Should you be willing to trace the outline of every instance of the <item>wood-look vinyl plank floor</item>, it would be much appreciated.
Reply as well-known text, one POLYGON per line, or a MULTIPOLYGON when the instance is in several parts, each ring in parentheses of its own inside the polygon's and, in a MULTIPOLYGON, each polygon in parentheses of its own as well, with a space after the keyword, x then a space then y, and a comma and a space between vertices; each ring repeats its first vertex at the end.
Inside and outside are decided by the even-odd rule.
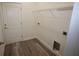
MULTIPOLYGON (((32 39, 33 40, 22 41, 10 44, 7 44, 5 47, 5 51, 4 55, 7 56, 50 56, 50 55, 50 53, 41 46, 37 41, 32 39)), ((54 55, 55 54, 51 54, 53 57, 54 55)))

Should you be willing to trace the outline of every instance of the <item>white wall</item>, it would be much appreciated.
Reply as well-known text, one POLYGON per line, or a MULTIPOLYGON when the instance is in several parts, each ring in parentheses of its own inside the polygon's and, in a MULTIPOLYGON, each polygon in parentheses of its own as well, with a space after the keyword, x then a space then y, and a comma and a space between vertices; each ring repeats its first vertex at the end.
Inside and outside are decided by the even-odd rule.
MULTIPOLYGON (((0 42, 4 42, 3 38, 2 27, 2 8, 0 3, 0 42)), ((3 56, 4 54, 4 50, 5 44, 1 44, 3 45, 0 45, 0 56, 3 56)))
MULTIPOLYGON (((0 45, 0 56, 3 56, 4 55, 4 48, 5 48, 5 44, 0 45)), ((0 42, 4 42, 4 40, 3 40, 2 28, 0 24, 0 42)), ((0 19, 1 20, 1 19, 0 19)), ((1 21, 0 22, 1 22, 1 21)))
POLYGON ((57 8, 66 7, 72 6, 73 3, 31 3, 33 2, 29 3, 30 2, 26 3, 18 3, 21 5, 19 6, 23 8, 21 9, 22 13, 22 27, 23 39, 21 40, 27 40, 34 37, 38 37, 40 41, 41 40, 43 42, 52 50, 53 46, 53 43, 54 39, 61 43, 62 44, 61 51, 63 51, 63 45, 64 47, 63 43, 64 44, 66 40, 65 41, 66 37, 62 35, 62 32, 63 30, 68 31, 68 28, 70 19, 71 11, 65 11, 66 15, 65 13, 65 16, 63 12, 59 13, 56 11, 55 12, 52 10, 50 10, 52 11, 50 12, 45 9, 49 9, 47 10, 54 8, 52 9, 57 8), (39 16, 39 18, 41 24, 39 25, 37 25, 37 21, 38 19, 33 17, 35 17, 39 16), (51 16, 51 12, 55 14, 52 16, 54 17, 51 16), (43 10, 45 11, 42 12, 38 12, 42 10, 43 10), (34 12, 38 13, 36 14, 36 16, 34 12), (62 17, 63 15, 63 19, 62 17), (58 20, 55 20, 56 19, 58 20))
POLYGON ((64 55, 72 56, 76 56, 77 55, 78 57, 79 53, 79 3, 75 3, 72 15, 70 26, 68 37, 67 42, 67 44, 64 55))
POLYGON ((36 27, 37 28, 36 35, 39 39, 40 40, 44 43, 53 51, 53 46, 54 40, 60 43, 61 47, 60 48, 60 52, 59 50, 60 54, 63 54, 66 41, 66 36, 65 36, 61 33, 64 31, 68 32, 70 20, 71 16, 72 10, 66 10, 62 11, 54 10, 51 9, 51 11, 49 10, 38 11, 35 13, 36 17, 36 27), (40 23, 40 25, 37 24, 39 21, 40 23))
POLYGON ((33 19, 33 16, 32 11, 28 11, 27 8, 23 8, 22 11, 22 24, 23 22, 22 26, 23 34, 23 39, 26 40, 30 39, 36 36, 35 35, 34 32, 35 34, 35 30, 34 27, 35 29, 34 23, 35 23, 33 19))
POLYGON ((34 11, 47 9, 58 8, 64 7, 68 7, 73 5, 73 3, 69 2, 68 3, 64 2, 28 2, 24 3, 25 2, 21 3, 22 5, 22 7, 26 8, 27 11, 34 11))
POLYGON ((2 30, 1 24, 0 26, 0 42, 3 42, 2 30))
MULTIPOLYGON (((35 31, 36 31, 34 22, 36 21, 33 19, 33 15, 32 11, 42 10, 47 9, 55 8, 59 8, 65 6, 63 7, 71 6, 73 4, 71 3, 36 3, 30 2, 32 3, 29 2, 27 3, 6 3, 7 5, 6 7, 9 6, 10 7, 14 5, 15 6, 21 5, 19 6, 23 9, 21 9, 22 15, 21 14, 22 18, 22 22, 23 24, 22 25, 23 37, 22 41, 24 38, 24 40, 30 37, 34 37, 35 35, 35 31), (8 5, 8 4, 12 4, 10 5, 8 5), (58 4, 58 5, 57 6, 57 4, 58 4)), ((4 2, 3 4, 5 4, 4 2)), ((3 26, 4 26, 4 25, 3 24, 3 26)))
MULTIPOLYGON (((36 31, 34 28, 34 21, 36 21, 32 19, 33 17, 32 11, 40 10, 47 9, 48 9, 60 7, 66 6, 64 7, 71 6, 73 4, 71 3, 65 3, 67 4, 63 3, 31 3, 33 2, 29 3, 30 2, 26 3, 8 3, 12 5, 8 5, 5 7, 9 6, 10 6, 10 7, 14 5, 17 6, 17 4, 21 6, 19 7, 22 7, 22 20, 23 26, 22 24, 23 28, 22 26, 23 36, 24 41, 25 39, 29 39, 30 37, 34 37, 35 35, 34 36, 34 31, 36 31), (57 4, 58 4, 58 5, 57 6, 57 4), (54 5, 55 5, 55 6, 54 7, 54 5)), ((6 4, 7 4, 7 3, 6 2, 6 4)))
MULTIPOLYGON (((29 38, 32 37, 36 36, 35 33, 35 32, 37 29, 35 22, 37 20, 33 19, 34 15, 32 12, 40 10, 49 9, 56 8, 60 8, 64 6, 65 7, 72 6, 72 3, 54 3, 56 2, 52 3, 41 3, 43 2, 39 3, 33 2, 29 3, 30 2, 26 3, 22 3, 22 16, 23 28, 23 32, 24 40, 29 38)), ((38 32, 37 31, 37 33, 38 33, 38 32)))
POLYGON ((35 28, 37 29, 35 35, 38 39, 39 37, 39 40, 45 44, 49 49, 53 51, 53 46, 54 40, 55 40, 61 44, 60 51, 58 52, 62 55, 63 55, 66 42, 67 37, 62 35, 63 30, 64 31, 68 32, 70 22, 72 10, 66 10, 62 11, 61 9, 61 11, 57 10, 57 11, 54 9, 58 8, 69 7, 73 6, 73 3, 38 3, 37 6, 36 10, 33 11, 35 12, 33 12, 35 16, 34 19, 36 20, 35 23, 36 23, 35 28), (40 22, 40 25, 36 24, 39 22, 40 22))
POLYGON ((0 3, 0 41, 3 41, 3 37, 2 30, 2 22, 1 24, 2 20, 2 16, 1 18, 2 14, 2 8, 0 3))

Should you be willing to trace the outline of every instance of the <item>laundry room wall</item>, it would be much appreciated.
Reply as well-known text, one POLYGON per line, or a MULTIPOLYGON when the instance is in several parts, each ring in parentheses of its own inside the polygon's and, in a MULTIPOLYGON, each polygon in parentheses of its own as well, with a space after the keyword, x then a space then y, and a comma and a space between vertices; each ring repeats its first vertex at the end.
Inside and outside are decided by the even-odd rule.
POLYGON ((35 20, 36 25, 36 29, 37 29, 36 33, 35 33, 37 38, 42 42, 44 43, 42 44, 44 44, 52 51, 54 51, 53 48, 54 41, 57 41, 60 45, 60 50, 57 52, 61 55, 63 55, 66 42, 67 38, 67 36, 63 35, 63 33, 64 31, 68 33, 69 26, 72 12, 72 7, 73 5, 72 4, 68 5, 65 4, 65 5, 63 3, 59 4, 61 5, 55 3, 56 5, 56 7, 52 6, 50 7, 52 8, 45 8, 45 10, 43 6, 47 6, 46 5, 49 6, 50 4, 49 3, 45 3, 44 5, 41 5, 43 3, 40 3, 37 5, 41 6, 40 9, 38 9, 33 12, 35 16, 34 18, 36 21, 35 20), (63 10, 55 10, 58 8, 59 8, 63 10), (63 7, 61 6, 64 5, 64 6, 65 9, 62 9, 63 7), (66 8, 65 7, 66 6, 67 7, 71 8, 70 9, 66 8), (66 10, 67 9, 69 10, 66 10))
MULTIPOLYGON (((54 40, 60 43, 61 47, 60 48, 60 54, 63 54, 64 46, 66 45, 64 45, 66 42, 66 36, 65 36, 62 34, 64 30, 65 31, 68 32, 69 25, 71 16, 72 10, 66 10, 68 11, 64 10, 56 10, 57 8, 61 8, 65 7, 63 8, 67 7, 65 8, 70 7, 68 8, 72 7, 73 3, 64 3, 66 2, 60 3, 53 2, 51 3, 47 3, 39 2, 41 3, 31 2, 31 3, 29 2, 27 3, 11 3, 16 6, 17 6, 16 4, 20 5, 21 10, 20 8, 21 15, 20 15, 22 23, 21 21, 21 30, 22 38, 21 40, 17 40, 17 41, 21 41, 30 39, 35 37, 37 38, 46 45, 49 49, 53 51, 53 46, 54 40)), ((9 39, 8 38, 7 43, 17 42, 16 41, 16 40, 9 41, 11 40, 9 39)))

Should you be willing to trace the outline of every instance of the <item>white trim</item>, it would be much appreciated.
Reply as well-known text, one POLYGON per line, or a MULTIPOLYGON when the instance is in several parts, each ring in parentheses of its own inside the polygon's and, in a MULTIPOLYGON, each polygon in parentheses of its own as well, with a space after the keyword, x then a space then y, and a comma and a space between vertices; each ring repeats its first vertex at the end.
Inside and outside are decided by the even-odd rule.
POLYGON ((36 38, 42 43, 50 50, 53 52, 53 49, 46 43, 41 39, 40 38, 36 36, 35 38, 36 38))
POLYGON ((27 37, 21 40, 14 41, 10 42, 6 42, 6 44, 14 43, 17 42, 21 41, 30 40, 36 37, 27 37))

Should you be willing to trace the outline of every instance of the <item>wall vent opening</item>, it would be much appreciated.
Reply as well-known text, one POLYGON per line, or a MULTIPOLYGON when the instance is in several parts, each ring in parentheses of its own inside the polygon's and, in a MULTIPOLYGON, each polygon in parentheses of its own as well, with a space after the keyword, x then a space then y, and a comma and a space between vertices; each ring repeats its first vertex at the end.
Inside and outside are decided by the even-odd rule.
POLYGON ((53 50, 55 50, 59 51, 60 49, 60 44, 58 42, 54 41, 53 50))

